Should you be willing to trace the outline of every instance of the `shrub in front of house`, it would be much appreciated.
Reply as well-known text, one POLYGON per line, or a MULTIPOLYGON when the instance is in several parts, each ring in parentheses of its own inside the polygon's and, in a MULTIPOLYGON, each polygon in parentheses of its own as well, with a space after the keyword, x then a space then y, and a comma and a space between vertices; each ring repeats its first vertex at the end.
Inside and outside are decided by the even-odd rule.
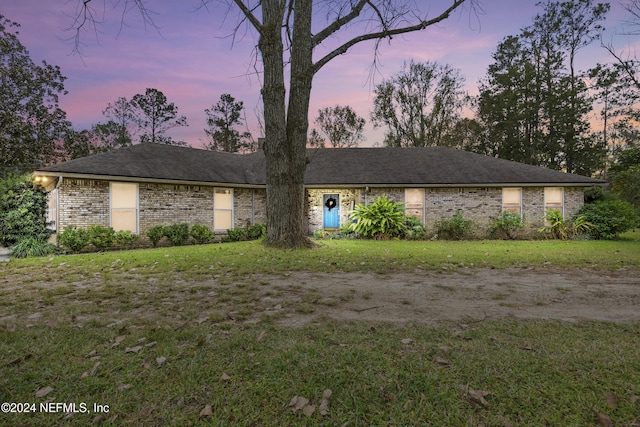
POLYGON ((638 224, 638 215, 631 203, 618 200, 603 200, 598 202, 583 205, 579 211, 579 214, 584 216, 585 220, 593 225, 589 232, 590 236, 596 239, 615 239, 619 234, 629 230, 638 224))
POLYGON ((57 239, 59 245, 71 251, 71 252, 78 253, 88 245, 90 241, 89 234, 86 230, 79 228, 75 226, 69 226, 59 233, 57 239))
POLYGON ((113 228, 100 225, 91 225, 88 231, 89 237, 89 241, 97 250, 101 251, 106 249, 112 246, 114 242, 115 238, 115 232, 113 228))
POLYGON ((553 239, 566 240, 571 239, 586 234, 594 226, 582 215, 577 215, 572 219, 564 219, 561 210, 551 209, 545 214, 545 219, 548 224, 538 230, 544 237, 553 239))
POLYGON ((266 236, 266 225, 259 223, 252 225, 248 226, 245 228, 236 228, 227 230, 227 236, 223 237, 222 240, 224 242, 233 242, 253 240, 257 240, 262 238, 266 236))
POLYGON ((266 229, 266 225, 261 223, 256 223, 258 224, 251 225, 247 227, 247 238, 250 240, 257 240, 266 237, 267 232, 266 229))
POLYGON ((414 217, 415 216, 406 215, 404 221, 404 227, 403 238, 407 240, 423 240, 427 238, 427 231, 425 227, 418 218, 414 217))
POLYGON ((116 232, 114 237, 115 243, 121 247, 129 250, 138 239, 138 235, 137 235, 132 232, 128 230, 121 230, 116 232))
POLYGON ((436 230, 438 238, 449 240, 461 240, 469 237, 473 226, 473 221, 464 219, 462 212, 458 211, 451 219, 444 219, 436 223, 436 230))
POLYGON ((163 234, 169 241, 173 246, 179 246, 183 245, 188 241, 189 237, 189 227, 187 223, 181 223, 179 224, 174 224, 167 226, 163 226, 163 234))
POLYGON ((44 238, 28 237, 23 239, 18 243, 12 247, 11 256, 16 258, 39 257, 53 254, 57 252, 56 246, 48 242, 44 238))
POLYGON ((513 240, 519 237, 518 232, 524 228, 524 218, 517 213, 505 211, 500 217, 492 219, 492 225, 489 230, 490 237, 495 238, 513 240))
POLYGON ((153 247, 156 247, 161 239, 165 236, 164 226, 160 225, 158 225, 149 229, 146 234, 147 238, 152 242, 153 247))
POLYGON ((368 205, 358 204, 351 213, 351 217, 354 221, 349 227, 363 237, 379 239, 387 239, 401 236, 405 229, 405 222, 404 205, 389 199, 385 196, 380 196, 368 205))
POLYGON ((214 236, 213 232, 209 228, 208 226, 200 224, 195 224, 191 229, 190 234, 198 244, 202 244, 209 243, 213 240, 214 236))

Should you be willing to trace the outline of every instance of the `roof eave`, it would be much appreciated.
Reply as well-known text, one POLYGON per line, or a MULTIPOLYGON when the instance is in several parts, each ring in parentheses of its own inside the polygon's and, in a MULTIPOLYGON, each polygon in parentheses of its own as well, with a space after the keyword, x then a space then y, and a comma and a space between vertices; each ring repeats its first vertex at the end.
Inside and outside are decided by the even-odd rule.
POLYGON ((240 188, 263 188, 266 186, 259 184, 251 184, 224 182, 191 181, 187 180, 179 180, 151 178, 124 176, 104 175, 59 172, 39 171, 33 171, 32 176, 37 176, 60 177, 75 179, 87 179, 109 181, 131 182, 164 184, 177 185, 186 185, 209 186, 213 187, 220 186, 240 188))

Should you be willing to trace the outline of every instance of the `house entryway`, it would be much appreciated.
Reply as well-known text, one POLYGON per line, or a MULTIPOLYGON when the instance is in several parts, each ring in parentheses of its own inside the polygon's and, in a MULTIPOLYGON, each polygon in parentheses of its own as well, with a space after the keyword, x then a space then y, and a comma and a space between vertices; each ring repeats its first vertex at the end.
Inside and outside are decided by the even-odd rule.
POLYGON ((340 209, 339 194, 323 194, 323 228, 331 230, 332 229, 337 230, 340 226, 340 218, 339 211, 340 209))

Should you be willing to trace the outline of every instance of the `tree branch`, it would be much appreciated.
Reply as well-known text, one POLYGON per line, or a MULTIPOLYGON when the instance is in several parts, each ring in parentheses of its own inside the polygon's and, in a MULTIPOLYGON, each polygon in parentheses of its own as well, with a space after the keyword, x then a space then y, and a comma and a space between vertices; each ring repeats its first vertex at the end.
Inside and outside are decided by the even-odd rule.
POLYGON ((240 0, 233 0, 234 2, 257 31, 260 34, 262 34, 262 25, 259 20, 258 20, 250 9, 240 0))
POLYGON ((338 19, 332 23, 313 37, 312 42, 314 47, 321 43, 332 34, 338 31, 341 27, 350 22, 354 19, 359 16, 362 11, 364 7, 368 2, 368 0, 360 0, 356 6, 352 8, 352 9, 348 14, 343 17, 338 19))
MULTIPOLYGON (((382 23, 384 29, 380 31, 361 35, 350 40, 332 51, 316 62, 313 67, 314 74, 331 60, 336 57, 347 52, 349 48, 361 42, 369 40, 381 39, 392 36, 411 32, 423 30, 428 27, 444 20, 457 8, 463 4, 466 0, 454 0, 452 5, 438 16, 429 20, 423 20, 414 25, 393 29, 389 29, 385 28, 385 22, 382 23)), ((327 36, 331 34, 330 32, 327 36)))

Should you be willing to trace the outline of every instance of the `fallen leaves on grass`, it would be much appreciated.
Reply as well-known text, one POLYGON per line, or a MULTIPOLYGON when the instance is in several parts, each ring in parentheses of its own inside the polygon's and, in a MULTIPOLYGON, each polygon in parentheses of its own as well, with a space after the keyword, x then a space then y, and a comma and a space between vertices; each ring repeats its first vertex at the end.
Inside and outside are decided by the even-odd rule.
POLYGON ((610 408, 615 409, 618 407, 617 398, 616 394, 614 392, 610 391, 608 391, 606 396, 606 400, 607 404, 610 408))
POLYGON ((200 411, 199 416, 202 417, 207 417, 212 415, 212 407, 211 405, 207 405, 200 411))
POLYGON ((476 405, 482 408, 488 408, 489 404, 485 397, 491 396, 491 392, 486 391, 482 390, 469 390, 467 394, 470 401, 476 405))
POLYGON ((303 410, 303 412, 306 416, 310 416, 315 410, 315 406, 311 405, 308 405, 310 399, 300 396, 294 396, 291 400, 288 406, 291 407, 294 413, 299 410, 303 410), (304 408, 310 406, 306 410, 306 412, 304 408))
POLYGON ((607 414, 600 413, 596 412, 595 414, 596 420, 596 425, 602 427, 614 427, 614 425, 613 421, 609 415, 607 414))
POLYGON ((137 346, 125 348, 125 353, 139 353, 139 351, 144 347, 140 345, 137 346))
POLYGON ((323 393, 321 402, 319 407, 320 413, 323 417, 324 416, 328 415, 329 404, 329 400, 332 394, 332 389, 328 389, 323 392, 323 393))
POLYGON ((28 360, 34 356, 31 354, 27 354, 27 355, 20 357, 14 359, 9 362, 2 367, 6 367, 11 366, 13 365, 16 365, 28 360))
POLYGON ((35 393, 35 397, 38 398, 44 397, 53 391, 53 388, 49 386, 47 386, 36 391, 35 393))
POLYGON ((95 375, 96 372, 98 368, 101 364, 99 361, 95 363, 91 370, 92 371, 86 371, 81 375, 81 379, 87 378, 95 375))

